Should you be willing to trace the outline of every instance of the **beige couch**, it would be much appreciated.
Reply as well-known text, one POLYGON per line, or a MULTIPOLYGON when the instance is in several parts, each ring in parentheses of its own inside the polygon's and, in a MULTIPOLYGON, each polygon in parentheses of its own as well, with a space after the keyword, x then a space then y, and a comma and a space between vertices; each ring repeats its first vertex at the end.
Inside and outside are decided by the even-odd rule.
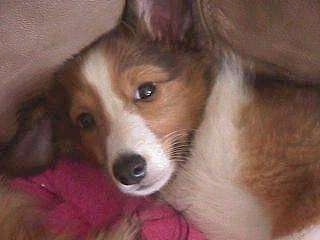
POLYGON ((38 0, 0 0, 0 127, 0 140, 8 138, 12 133, 15 128, 12 119, 14 112, 12 110, 22 97, 35 87, 41 87, 43 82, 50 78, 54 70, 66 59, 70 57, 84 47, 101 35, 115 26, 121 15, 124 5, 125 0, 98 0, 82 1, 66 0, 60 1, 38 0))
POLYGON ((269 0, 234 0, 230 1, 222 0, 197 0, 199 8, 202 12, 204 22, 207 23, 207 27, 210 33, 216 33, 222 37, 223 41, 227 42, 235 49, 245 55, 274 65, 287 72, 297 81, 320 83, 320 1, 306 0, 275 1, 269 0))

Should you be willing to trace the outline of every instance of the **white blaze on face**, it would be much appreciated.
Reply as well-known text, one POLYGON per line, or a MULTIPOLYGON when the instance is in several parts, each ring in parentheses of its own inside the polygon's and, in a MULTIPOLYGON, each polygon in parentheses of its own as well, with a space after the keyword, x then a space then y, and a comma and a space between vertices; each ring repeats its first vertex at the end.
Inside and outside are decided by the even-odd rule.
POLYGON ((147 164, 146 169, 146 177, 138 184, 127 186, 123 185, 115 180, 122 191, 136 195, 147 195, 159 190, 169 179, 175 167, 171 162, 160 141, 157 137, 150 129, 145 122, 142 115, 140 116, 127 110, 121 98, 113 91, 112 80, 108 68, 108 62, 103 50, 97 48, 88 53, 84 61, 82 67, 82 73, 91 86, 94 86, 102 101, 104 110, 108 113, 110 129, 109 136, 106 136, 107 154, 106 159, 110 173, 116 159, 120 154, 127 153, 133 153, 138 154, 145 158, 147 164))
POLYGON ((146 195, 159 190, 169 179, 173 171, 173 167, 167 155, 157 137, 151 131, 140 116, 123 111, 119 118, 112 124, 110 134, 107 143, 108 151, 110 158, 110 164, 113 164, 114 159, 121 153, 135 153, 144 157, 147 163, 146 177, 138 185, 128 186, 120 185, 121 189, 126 192, 131 192, 137 195, 146 195))

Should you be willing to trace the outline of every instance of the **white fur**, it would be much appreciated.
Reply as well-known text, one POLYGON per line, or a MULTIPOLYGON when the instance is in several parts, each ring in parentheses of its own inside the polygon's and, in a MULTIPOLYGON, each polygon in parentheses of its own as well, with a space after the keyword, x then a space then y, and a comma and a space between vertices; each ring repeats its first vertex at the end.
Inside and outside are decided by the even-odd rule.
POLYGON ((119 185, 121 190, 136 195, 148 195, 160 189, 168 180, 171 176, 173 169, 172 164, 158 139, 146 125, 142 117, 124 111, 119 119, 111 125, 111 130, 108 139, 108 152, 111 160, 116 158, 118 154, 132 152, 139 154, 145 158, 147 162, 147 173, 145 178, 137 185, 127 186, 119 185))
POLYGON ((186 215, 211 239, 261 240, 270 239, 270 223, 262 208, 251 194, 244 190, 237 181, 241 161, 239 151, 239 129, 237 125, 241 108, 250 101, 250 95, 245 83, 240 63, 235 56, 227 56, 218 75, 207 104, 204 120, 196 134, 191 159, 177 173, 177 177, 172 184, 164 192, 164 196, 178 208, 185 211, 186 215))
POLYGON ((119 117, 119 115, 124 109, 124 104, 122 100, 115 93, 113 89, 111 77, 109 71, 110 64, 109 64, 105 55, 105 51, 101 48, 104 46, 99 46, 93 49, 83 58, 85 59, 81 67, 82 72, 89 84, 95 88, 98 93, 103 105, 105 108, 104 110, 108 112, 108 116, 110 115, 112 119, 119 117))
POLYGON ((104 109, 109 117, 110 133, 106 138, 108 166, 111 170, 115 160, 121 153, 132 153, 139 154, 145 158, 147 163, 147 171, 146 176, 139 184, 127 186, 117 183, 122 191, 136 195, 147 195, 159 190, 169 179, 174 169, 174 166, 164 150, 160 141, 157 137, 150 129, 142 117, 134 113, 132 109, 124 104, 124 101, 113 91, 112 80, 108 68, 108 61, 103 51, 98 47, 90 52, 86 57, 82 67, 82 71, 87 80, 96 90, 102 100, 104 109))

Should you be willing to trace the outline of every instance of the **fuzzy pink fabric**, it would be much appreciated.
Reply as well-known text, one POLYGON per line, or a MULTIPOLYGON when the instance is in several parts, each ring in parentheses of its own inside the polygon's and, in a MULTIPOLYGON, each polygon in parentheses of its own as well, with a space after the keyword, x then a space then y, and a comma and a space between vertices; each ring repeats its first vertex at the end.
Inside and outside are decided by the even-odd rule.
POLYGON ((64 158, 60 160, 57 166, 37 176, 28 179, 23 178, 17 179, 12 182, 12 187, 22 191, 32 196, 39 201, 47 215, 47 221, 45 224, 52 233, 68 233, 75 237, 75 239, 85 239, 86 236, 91 233, 115 228, 122 221, 124 217, 133 216, 140 220, 142 224, 142 240, 178 240, 182 239, 193 240, 204 240, 203 235, 189 224, 180 213, 176 211, 165 203, 161 203, 152 198, 138 198, 122 194, 107 176, 99 169, 85 163, 64 158))

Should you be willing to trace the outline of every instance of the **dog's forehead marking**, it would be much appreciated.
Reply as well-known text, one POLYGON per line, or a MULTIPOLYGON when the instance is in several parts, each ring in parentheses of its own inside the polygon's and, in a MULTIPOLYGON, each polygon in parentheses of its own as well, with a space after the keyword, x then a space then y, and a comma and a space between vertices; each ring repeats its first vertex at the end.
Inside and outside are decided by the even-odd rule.
POLYGON ((110 73, 110 63, 107 58, 105 51, 102 47, 97 47, 99 48, 92 49, 85 57, 81 67, 81 71, 85 78, 92 87, 94 87, 100 98, 103 106, 104 111, 108 111, 108 116, 115 120, 119 115, 119 113, 124 109, 124 104, 120 97, 116 94, 113 88, 113 82, 112 77, 110 73))

